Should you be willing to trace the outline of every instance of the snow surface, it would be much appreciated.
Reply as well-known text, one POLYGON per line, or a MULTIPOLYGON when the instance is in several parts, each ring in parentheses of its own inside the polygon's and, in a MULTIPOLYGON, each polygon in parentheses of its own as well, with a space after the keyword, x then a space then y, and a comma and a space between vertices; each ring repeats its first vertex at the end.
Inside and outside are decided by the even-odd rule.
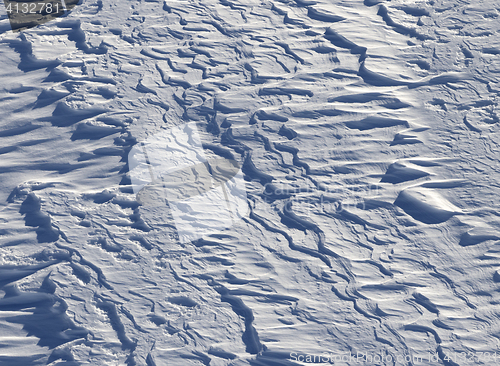
MULTIPOLYGON (((499 209, 500 145, 498 97, 500 93, 500 6, 495 0, 349 0, 146 1, 84 0, 66 15, 23 32, 11 33, 5 11, 0 14, 0 98, 2 106, 0 144, 0 365, 301 365, 296 355, 345 355, 361 353, 384 356, 385 361, 364 364, 393 365, 476 365, 497 363, 480 352, 500 352, 500 224, 499 209), (206 159, 231 159, 241 165, 249 211, 231 227, 190 242, 179 239, 174 217, 166 205, 140 205, 129 173, 128 155, 136 145, 186 123, 196 123, 206 159)), ((346 358, 337 365, 363 364, 346 358)))

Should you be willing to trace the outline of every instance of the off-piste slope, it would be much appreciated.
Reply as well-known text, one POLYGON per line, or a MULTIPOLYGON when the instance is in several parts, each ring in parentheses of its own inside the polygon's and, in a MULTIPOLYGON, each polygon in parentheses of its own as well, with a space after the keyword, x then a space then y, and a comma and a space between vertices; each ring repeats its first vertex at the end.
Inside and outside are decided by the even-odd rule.
POLYGON ((460 356, 460 352, 495 352, 497 342, 498 258, 498 92, 498 12, 493 3, 367 1, 362 2, 282 1, 266 2, 206 1, 148 2, 85 1, 67 16, 19 34, 1 34, 3 116, 0 137, 1 215, 0 320, 3 329, 1 359, 4 364, 255 365, 299 364, 290 354, 363 354, 384 357, 380 364, 404 364, 404 357, 425 365, 430 355, 444 365, 491 364, 491 359, 460 356), (249 214, 231 228, 188 244, 180 244, 169 209, 142 207, 133 193, 126 159, 132 146, 166 128, 197 121, 207 156, 231 157, 240 163, 247 182, 249 214))

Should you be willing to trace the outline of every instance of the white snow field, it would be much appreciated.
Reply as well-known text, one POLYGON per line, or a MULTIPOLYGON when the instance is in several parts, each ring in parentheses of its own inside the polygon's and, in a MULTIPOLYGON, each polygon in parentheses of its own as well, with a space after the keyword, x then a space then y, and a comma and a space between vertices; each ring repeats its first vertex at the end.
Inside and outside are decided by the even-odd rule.
MULTIPOLYGON (((12 33, 4 7, 0 19, 0 365, 148 365, 273 366, 319 364, 352 365, 500 365, 500 126, 498 101, 500 93, 500 3, 495 0, 200 0, 83 0, 67 14, 39 26, 12 33), (196 125, 203 155, 200 164, 217 159, 232 162, 230 176, 244 181, 247 208, 229 225, 210 204, 221 208, 228 196, 215 202, 194 199, 208 190, 199 179, 201 170, 183 171, 193 181, 175 189, 189 199, 171 207, 153 185, 144 205, 128 167, 129 152, 185 124, 196 125), (202 234, 191 237, 178 223, 182 219, 202 234), (217 219, 225 222, 218 231, 213 228, 217 219)), ((161 166, 169 158, 158 148, 146 163, 161 166)))

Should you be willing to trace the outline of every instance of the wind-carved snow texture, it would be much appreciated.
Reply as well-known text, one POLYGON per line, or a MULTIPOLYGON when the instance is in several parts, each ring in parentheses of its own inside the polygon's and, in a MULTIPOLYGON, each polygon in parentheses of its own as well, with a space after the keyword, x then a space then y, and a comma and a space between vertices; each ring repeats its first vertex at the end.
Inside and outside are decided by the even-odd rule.
POLYGON ((0 254, 1 365, 298 365, 289 353, 392 356, 396 364, 429 365, 429 354, 443 365, 493 364, 478 352, 495 352, 498 346, 499 258, 498 176, 499 172, 499 8, 494 1, 269 1, 85 1, 66 16, 21 33, 1 34, 2 88, 0 254), (249 214, 229 229, 185 244, 177 241, 175 223, 167 208, 140 206, 128 175, 127 157, 132 146, 165 129, 196 121, 207 159, 221 157, 239 162, 246 180, 249 214), (475 352, 476 357, 459 358, 461 352, 475 352))

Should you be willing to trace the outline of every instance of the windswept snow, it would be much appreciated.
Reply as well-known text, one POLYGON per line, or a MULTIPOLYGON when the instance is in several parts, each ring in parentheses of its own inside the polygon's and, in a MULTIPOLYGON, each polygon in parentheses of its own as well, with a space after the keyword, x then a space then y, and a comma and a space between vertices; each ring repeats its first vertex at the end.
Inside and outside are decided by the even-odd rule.
POLYGON ((341 359, 334 364, 427 365, 495 365, 499 344, 500 221, 499 212, 500 142, 498 98, 500 94, 500 9, 494 1, 313 0, 241 1, 148 1, 84 0, 65 15, 22 32, 11 32, 5 9, 0 6, 0 97, 2 109, 0 136, 0 365, 308 365, 304 355, 379 355, 380 361, 341 359), (153 175, 141 183, 128 163, 131 151, 151 152, 140 161, 147 167, 174 164, 162 149, 138 150, 187 124, 197 127, 196 143, 176 140, 177 146, 196 146, 189 162, 202 164, 192 171, 163 168, 170 176, 153 175), (138 193, 143 184, 176 182, 175 171, 192 184, 171 188, 181 199, 169 206, 154 184, 138 193), (230 201, 231 223, 208 205, 215 200, 194 199, 215 186, 221 190, 216 201, 220 209, 232 194, 247 203, 230 201), (187 226, 203 233, 193 240, 187 226), (201 177, 212 177, 211 187, 204 187, 201 177))

